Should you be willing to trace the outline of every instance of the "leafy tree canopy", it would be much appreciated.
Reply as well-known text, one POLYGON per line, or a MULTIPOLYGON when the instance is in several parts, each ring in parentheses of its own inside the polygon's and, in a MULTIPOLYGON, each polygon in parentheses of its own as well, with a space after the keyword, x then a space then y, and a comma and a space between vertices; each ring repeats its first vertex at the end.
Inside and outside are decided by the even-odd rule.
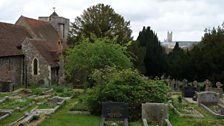
POLYGON ((129 21, 125 21, 123 17, 115 12, 113 8, 110 7, 112 6, 102 4, 98 4, 90 7, 85 10, 84 11, 82 15, 77 17, 72 25, 71 33, 69 38, 68 41, 73 41, 73 43, 80 39, 82 35, 83 36, 89 38, 91 38, 91 34, 94 34, 95 36, 100 38, 105 37, 114 38, 112 37, 117 36, 118 38, 116 42, 117 43, 123 45, 127 43, 132 40, 132 39, 131 35, 132 31, 130 28, 130 23, 129 21))
POLYGON ((119 69, 128 68, 132 67, 132 63, 131 63, 129 58, 125 55, 126 52, 123 47, 118 44, 111 44, 117 39, 113 40, 112 40, 104 38, 97 38, 93 39, 93 43, 91 43, 89 39, 85 38, 81 39, 83 40, 80 39, 81 42, 73 48, 68 50, 66 55, 66 62, 65 66, 66 72, 70 80, 77 83, 84 83, 87 79, 87 78, 91 73, 94 69, 98 69, 103 68, 106 66, 111 66, 115 67, 119 69))

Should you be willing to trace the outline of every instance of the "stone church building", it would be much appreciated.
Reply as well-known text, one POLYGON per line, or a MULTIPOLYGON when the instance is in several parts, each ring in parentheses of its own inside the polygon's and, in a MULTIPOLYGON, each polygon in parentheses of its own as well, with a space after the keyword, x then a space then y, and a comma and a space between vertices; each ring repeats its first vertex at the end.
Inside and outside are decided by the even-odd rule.
POLYGON ((12 83, 16 85, 25 85, 40 84, 51 85, 55 84, 62 83, 64 79, 64 68, 63 70, 64 63, 62 54, 67 45, 66 46, 66 41, 69 30, 69 19, 62 17, 58 16, 56 12, 54 12, 48 17, 39 17, 39 19, 34 19, 22 16, 17 20, 15 24, 12 24, 0 22, 0 83, 12 83))

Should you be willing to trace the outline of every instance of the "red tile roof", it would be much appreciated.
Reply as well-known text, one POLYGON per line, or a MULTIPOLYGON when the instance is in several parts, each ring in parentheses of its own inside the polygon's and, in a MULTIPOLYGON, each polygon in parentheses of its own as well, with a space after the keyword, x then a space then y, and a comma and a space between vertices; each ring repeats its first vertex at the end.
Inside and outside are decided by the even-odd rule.
POLYGON ((28 41, 32 43, 32 44, 40 53, 45 59, 49 64, 50 65, 53 67, 57 67, 60 65, 58 64, 59 58, 58 60, 59 56, 58 58, 57 50, 53 50, 53 49, 49 43, 48 45, 48 42, 44 40, 38 40, 34 39, 36 40, 30 40, 28 41))
POLYGON ((50 23, 42 21, 21 16, 17 21, 15 25, 13 24, 1 23, 0 21, 0 57, 5 56, 23 55, 21 47, 22 42, 27 38, 31 39, 30 41, 36 48, 40 53, 48 62, 52 67, 57 67, 58 65, 58 48, 57 44, 60 39, 60 37, 58 33, 50 23))
POLYGON ((20 26, 12 24, 4 23, 0 22, 0 53, 0 57, 7 56, 9 56, 22 55, 22 51, 19 49, 18 48, 24 40, 26 37, 31 38, 31 36, 26 29, 22 26, 20 26))
POLYGON ((26 27, 30 33, 32 33, 33 38, 43 39, 47 41, 48 41, 49 44, 55 49, 57 49, 57 43, 59 39, 60 41, 60 37, 58 33, 54 27, 49 23, 47 22, 34 19, 22 16, 21 16, 16 23, 16 24, 26 27))

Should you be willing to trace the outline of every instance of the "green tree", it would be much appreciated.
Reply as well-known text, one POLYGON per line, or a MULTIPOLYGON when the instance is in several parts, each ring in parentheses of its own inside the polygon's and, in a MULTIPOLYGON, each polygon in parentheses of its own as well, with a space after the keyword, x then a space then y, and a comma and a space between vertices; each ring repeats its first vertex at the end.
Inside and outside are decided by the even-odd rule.
POLYGON ((145 47, 146 51, 145 53, 144 62, 146 70, 146 74, 149 76, 154 76, 152 77, 159 76, 160 76, 165 73, 167 68, 166 55, 164 48, 161 46, 157 36, 151 29, 150 27, 145 28, 145 27, 142 28, 144 29, 140 32, 138 37, 137 40, 140 44, 140 46, 145 47))
POLYGON ((224 45, 224 26, 222 25, 223 26, 219 26, 216 28, 210 29, 206 29, 205 32, 204 36, 202 38, 201 44, 197 45, 192 51, 192 61, 194 65, 193 69, 195 69, 195 73, 198 80, 202 81, 208 78, 210 80, 214 82, 219 81, 224 81, 224 59, 223 61, 224 53, 224 49, 223 51, 224 45))
POLYGON ((122 47, 118 44, 111 44, 114 43, 113 40, 108 39, 104 38, 98 38, 92 39, 93 43, 91 43, 89 39, 85 38, 81 39, 83 40, 80 39, 81 42, 73 48, 68 50, 66 54, 66 62, 65 66, 66 72, 68 76, 68 79, 76 83, 80 84, 85 83, 87 79, 93 70, 96 69, 104 68, 106 66, 111 66, 115 67, 119 69, 128 68, 132 67, 132 64, 130 60, 125 54, 126 52, 123 47, 122 47))
POLYGON ((168 54, 168 58, 169 70, 168 69, 169 75, 171 75, 173 78, 181 80, 186 79, 185 69, 188 65, 186 61, 187 61, 188 57, 187 53, 182 49, 179 47, 179 43, 177 42, 175 45, 175 46, 172 51, 168 54))
POLYGON ((95 36, 100 38, 105 37, 114 38, 116 35, 118 39, 117 39, 116 43, 123 45, 127 43, 132 40, 131 34, 132 32, 130 28, 130 23, 129 21, 125 21, 123 17, 115 12, 113 8, 110 7, 112 6, 102 4, 98 4, 90 7, 85 10, 84 11, 82 15, 77 17, 76 18, 74 23, 72 23, 72 28, 70 34, 70 36, 68 40, 73 41, 73 40, 78 41, 81 37, 82 36, 89 38, 91 38, 91 34, 94 34, 95 36))
POLYGON ((138 70, 139 70, 140 73, 145 74, 146 72, 145 63, 144 65, 144 60, 146 52, 146 48, 145 46, 141 46, 139 42, 140 41, 133 41, 128 47, 128 51, 130 54, 132 58, 131 59, 135 68, 138 70))

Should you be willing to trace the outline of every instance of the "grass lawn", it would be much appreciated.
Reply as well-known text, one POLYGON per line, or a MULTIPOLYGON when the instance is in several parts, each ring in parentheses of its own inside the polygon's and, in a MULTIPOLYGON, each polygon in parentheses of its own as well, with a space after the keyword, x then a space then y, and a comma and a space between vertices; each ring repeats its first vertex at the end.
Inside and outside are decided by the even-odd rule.
MULTIPOLYGON (((70 114, 68 112, 70 108, 74 106, 74 103, 76 103, 76 99, 72 99, 66 103, 64 107, 63 107, 55 113, 51 115, 50 116, 50 117, 46 119, 40 124, 37 126, 99 126, 100 121, 100 117, 91 115, 72 114, 70 114)), ((134 122, 130 123, 130 126, 141 126, 141 123, 137 122, 134 122)))

